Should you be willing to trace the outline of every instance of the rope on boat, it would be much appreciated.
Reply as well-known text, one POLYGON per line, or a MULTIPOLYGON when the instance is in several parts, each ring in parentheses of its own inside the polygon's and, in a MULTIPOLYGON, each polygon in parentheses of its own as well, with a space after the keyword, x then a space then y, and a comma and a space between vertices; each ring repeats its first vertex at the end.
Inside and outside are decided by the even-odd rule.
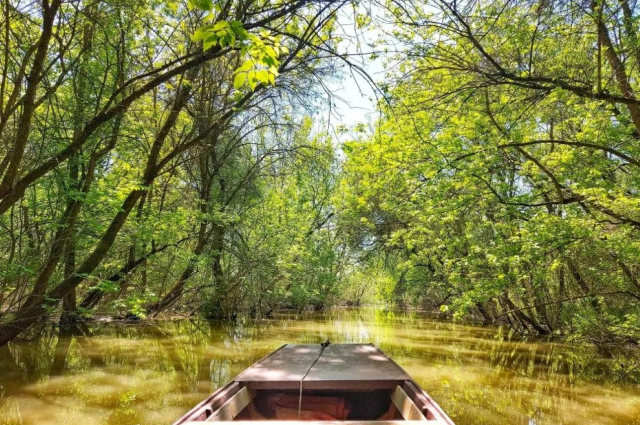
POLYGON ((322 355, 325 348, 330 345, 330 341, 326 340, 325 342, 321 343, 321 349, 319 354, 312 364, 310 366, 300 381, 299 397, 298 410, 298 420, 300 420, 301 412, 302 399, 303 387, 303 382, 304 380, 310 372, 310 371, 322 355))

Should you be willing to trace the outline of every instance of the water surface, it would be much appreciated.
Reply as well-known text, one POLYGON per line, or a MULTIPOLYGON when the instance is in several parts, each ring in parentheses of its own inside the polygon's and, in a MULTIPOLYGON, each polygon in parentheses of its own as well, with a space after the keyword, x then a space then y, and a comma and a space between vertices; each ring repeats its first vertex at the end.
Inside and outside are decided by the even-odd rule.
POLYGON ((282 344, 320 342, 328 338, 333 342, 362 343, 373 342, 405 368, 459 425, 558 425, 640 425, 640 386, 625 381, 616 360, 601 357, 593 349, 552 342, 523 340, 503 329, 454 324, 433 320, 418 314, 395 313, 378 310, 359 310, 301 316, 279 315, 273 320, 257 322, 243 321, 234 324, 197 321, 169 321, 133 325, 113 324, 88 324, 63 333, 51 329, 47 334, 30 341, 0 348, 0 425, 169 425, 193 406, 244 369, 282 344))

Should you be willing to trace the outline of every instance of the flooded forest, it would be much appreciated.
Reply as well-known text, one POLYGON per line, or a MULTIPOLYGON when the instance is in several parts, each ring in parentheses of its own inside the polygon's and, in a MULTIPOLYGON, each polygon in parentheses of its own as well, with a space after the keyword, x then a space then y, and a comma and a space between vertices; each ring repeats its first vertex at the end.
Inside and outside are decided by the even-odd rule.
POLYGON ((374 342, 400 363, 459 424, 637 424, 640 418, 640 95, 640 5, 634 0, 40 0, 0 1, 0 424, 73 423, 117 424, 168 423, 264 355, 286 342, 374 342))

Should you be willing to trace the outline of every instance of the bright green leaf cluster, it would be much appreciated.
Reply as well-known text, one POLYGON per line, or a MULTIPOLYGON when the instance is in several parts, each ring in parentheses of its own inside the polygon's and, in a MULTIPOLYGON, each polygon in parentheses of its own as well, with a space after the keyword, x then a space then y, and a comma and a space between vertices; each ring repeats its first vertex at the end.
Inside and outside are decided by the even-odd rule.
MULTIPOLYGON (((235 48, 239 50, 241 55, 246 58, 240 67, 235 71, 234 88, 241 89, 246 83, 253 91, 259 84, 268 85, 275 85, 275 79, 279 74, 278 69, 280 64, 279 59, 280 55, 289 53, 288 48, 280 43, 277 37, 272 36, 268 31, 262 31, 259 35, 251 34, 244 29, 242 22, 238 21, 221 21, 198 28, 192 36, 192 40, 197 42, 202 41, 204 52, 215 46, 235 48)), ((215 14, 211 13, 206 17, 205 21, 215 19, 215 14)), ((203 5, 202 9, 209 10, 203 5)))

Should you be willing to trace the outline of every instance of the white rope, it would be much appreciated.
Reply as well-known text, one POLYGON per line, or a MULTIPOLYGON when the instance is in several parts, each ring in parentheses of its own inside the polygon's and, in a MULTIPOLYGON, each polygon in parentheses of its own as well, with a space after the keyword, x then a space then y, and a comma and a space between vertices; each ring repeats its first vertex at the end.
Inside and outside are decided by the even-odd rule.
POLYGON ((310 371, 323 354, 325 348, 330 344, 330 340, 326 340, 325 342, 321 344, 321 348, 320 352, 318 356, 311 365, 303 376, 300 381, 299 397, 298 410, 298 420, 300 420, 301 412, 302 398, 303 386, 303 382, 304 380, 310 372, 310 371))

